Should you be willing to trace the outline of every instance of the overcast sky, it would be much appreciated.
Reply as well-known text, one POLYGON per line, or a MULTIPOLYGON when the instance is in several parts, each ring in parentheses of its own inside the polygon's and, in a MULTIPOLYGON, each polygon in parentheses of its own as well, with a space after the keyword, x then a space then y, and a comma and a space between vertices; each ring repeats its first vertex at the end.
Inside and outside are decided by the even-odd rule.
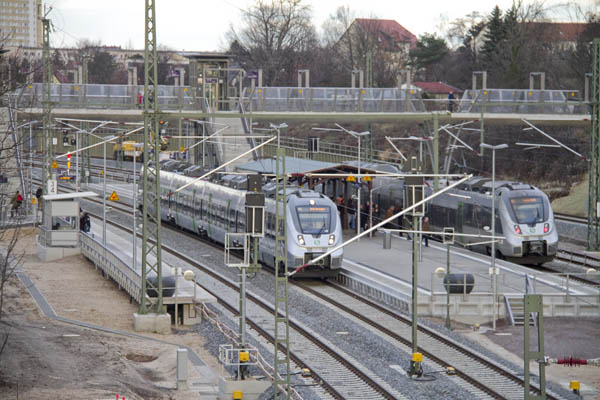
MULTIPOLYGON (((45 4, 51 5, 53 9, 49 15, 56 29, 51 38, 53 48, 73 46, 80 39, 100 40, 105 45, 119 45, 123 47, 143 48, 144 0, 46 0, 45 4)), ((224 35, 230 25, 237 26, 240 22, 240 11, 254 2, 250 0, 156 0, 157 14, 157 32, 158 42, 176 50, 197 51, 216 51, 225 49, 224 35)), ((404 0, 306 0, 312 6, 314 23, 319 30, 324 22, 340 5, 347 5, 360 17, 375 16, 386 19, 394 19, 417 36, 426 32, 435 33, 444 21, 451 21, 475 10, 487 15, 496 4, 503 10, 511 6, 513 0, 422 0, 418 1, 404 0)), ((570 0, 587 9, 591 8, 592 3, 598 4, 598 0, 570 0)), ((569 0, 546 0, 545 5, 564 3, 569 0)), ((572 16, 561 14, 556 18, 563 20, 574 20, 572 16)))

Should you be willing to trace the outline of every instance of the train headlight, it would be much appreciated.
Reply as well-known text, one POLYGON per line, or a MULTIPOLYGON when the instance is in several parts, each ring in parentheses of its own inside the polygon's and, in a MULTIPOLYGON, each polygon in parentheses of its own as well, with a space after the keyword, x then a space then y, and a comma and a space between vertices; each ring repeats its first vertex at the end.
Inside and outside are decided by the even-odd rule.
POLYGON ((549 227, 549 223, 545 223, 544 226, 544 233, 548 233, 549 229, 550 225, 549 227))
POLYGON ((518 225, 514 225, 514 229, 515 233, 520 235, 521 233, 522 235, 522 232, 519 226, 518 225))
POLYGON ((331 245, 333 245, 335 241, 335 235, 330 235, 329 238, 328 244, 331 245))
POLYGON ((300 245, 305 245, 305 241, 303 235, 298 235, 297 238, 300 245))

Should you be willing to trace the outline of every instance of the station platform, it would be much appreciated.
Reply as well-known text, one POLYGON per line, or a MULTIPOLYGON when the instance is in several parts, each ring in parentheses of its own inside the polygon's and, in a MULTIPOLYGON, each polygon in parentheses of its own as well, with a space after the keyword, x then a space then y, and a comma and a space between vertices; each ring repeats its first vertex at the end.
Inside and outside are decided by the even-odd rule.
MULTIPOLYGON (((410 310, 412 290, 412 242, 394 232, 390 249, 383 249, 383 232, 379 231, 371 238, 366 237, 352 243, 344 248, 344 262, 339 282, 376 299, 387 299, 391 305, 398 306, 406 311, 410 310)), ((525 293, 544 295, 544 315, 548 317, 555 316, 600 316, 600 288, 583 285, 572 279, 555 273, 544 272, 496 258, 496 266, 499 270, 497 286, 497 315, 503 318, 514 311, 510 304, 521 301, 525 293)), ((471 274, 474 278, 474 289, 468 294, 451 294, 450 299, 450 312, 453 318, 467 322, 485 323, 493 317, 493 287, 490 273, 491 257, 461 247, 450 246, 450 274, 471 274)), ((420 316, 446 316, 446 292, 443 282, 444 275, 436 275, 434 270, 441 268, 446 269, 447 246, 429 239, 429 247, 420 246, 423 253, 418 264, 418 311, 420 316)), ((121 204, 131 206, 134 191, 132 184, 121 184, 107 183, 106 190, 107 196, 114 191, 118 192, 121 204)), ((89 184, 89 189, 102 195, 103 188, 101 183, 89 184)), ((343 232, 345 240, 350 239, 354 233, 348 230, 343 232)))
MULTIPOLYGON (((544 295, 544 316, 598 316, 600 312, 599 304, 600 288, 583 285, 554 273, 547 273, 503 260, 496 259, 496 266, 499 270, 497 285, 498 301, 498 315, 504 317, 506 313, 506 299, 521 299, 525 293, 544 295)), ((390 249, 383 249, 383 239, 384 235, 381 231, 371 238, 365 237, 350 244, 344 248, 343 274, 348 273, 353 276, 352 280, 369 281, 371 286, 382 292, 387 291, 410 302, 412 291, 412 241, 393 233, 390 249)), ((471 274, 474 278, 474 286, 470 294, 450 294, 451 314, 459 318, 464 317, 470 322, 479 318, 483 323, 493 315, 493 287, 490 273, 491 257, 460 247, 450 246, 450 274, 471 274)), ((441 267, 445 272, 447 263, 447 250, 445 245, 430 239, 429 246, 418 246, 423 251, 418 264, 418 306, 420 315, 446 316, 446 292, 443 282, 444 274, 436 275, 435 270, 441 267)), ((344 231, 345 240, 351 238, 354 233, 350 231, 344 231)))
MULTIPOLYGON (((192 305, 195 303, 216 303, 216 298, 200 287, 194 288, 194 283, 184 279, 182 274, 181 267, 177 269, 173 268, 162 260, 162 272, 163 280, 167 279, 174 284, 174 287, 165 287, 164 289, 173 289, 173 295, 163 297, 163 304, 175 304, 192 305)), ((131 236, 124 235, 122 230, 118 230, 107 224, 106 230, 107 234, 106 247, 107 251, 118 258, 137 275, 141 277, 142 253, 142 239, 136 240, 136 263, 133 262, 133 241, 131 236)), ((92 218, 91 229, 87 236, 91 237, 96 243, 102 243, 103 227, 102 220, 92 218)), ((191 306, 183 315, 183 320, 184 324, 191 324, 195 323, 197 318, 191 306)), ((149 254, 149 260, 154 263, 155 259, 149 254)), ((125 284, 117 280, 117 282, 126 289, 125 284)), ((132 290, 138 291, 137 286, 132 290)), ((190 269, 194 269, 190 265, 190 269)))

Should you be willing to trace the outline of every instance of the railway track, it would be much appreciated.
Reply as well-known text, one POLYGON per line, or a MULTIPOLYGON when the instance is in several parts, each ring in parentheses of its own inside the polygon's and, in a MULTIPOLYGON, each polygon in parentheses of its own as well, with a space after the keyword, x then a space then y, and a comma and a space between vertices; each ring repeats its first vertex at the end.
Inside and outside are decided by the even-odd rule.
MULTIPOLYGON (((291 340, 295 347, 304 349, 302 355, 291 352, 292 358, 296 364, 310 368, 316 380, 322 381, 324 389, 335 398, 353 398, 354 394, 361 393, 360 398, 402 398, 401 394, 379 382, 377 376, 352 362, 349 356, 340 356, 339 351, 324 343, 298 324, 293 322, 291 340)), ((426 361, 431 361, 440 367, 451 366, 455 368, 458 377, 464 380, 466 389, 482 398, 497 398, 518 399, 523 398, 523 381, 515 372, 507 369, 424 326, 419 326, 419 350, 424 354, 426 361)), ((333 284, 311 285, 292 283, 306 292, 328 303, 340 311, 365 324, 403 346, 402 350, 410 352, 411 321, 404 316, 389 310, 333 284)), ((172 249, 165 247, 167 252, 181 259, 217 279, 235 293, 233 302, 223 299, 219 290, 213 292, 221 304, 233 313, 237 313, 237 283, 232 281, 225 282, 224 278, 215 273, 210 269, 172 249)), ((249 321, 253 329, 272 342, 272 327, 262 328, 253 320, 265 322, 274 318, 272 306, 250 295, 248 299, 263 309, 263 313, 257 312, 249 321)), ((131 209, 113 205, 114 209, 131 215, 131 209)), ((114 225, 131 233, 130 229, 113 222, 108 222, 114 225)), ((548 394, 549 399, 560 398, 548 394)), ((533 394, 540 392, 534 387, 533 394)))
MULTIPOLYGON (((293 362, 300 367, 310 369, 314 380, 319 383, 330 396, 335 399, 402 399, 407 398, 378 378, 374 372, 366 370, 360 363, 333 346, 298 323, 290 319, 290 341, 298 351, 290 350, 290 356, 293 362)), ((179 250, 163 245, 163 251, 198 269, 218 283, 215 288, 203 287, 210 293, 218 299, 218 303, 238 317, 239 288, 238 283, 219 274, 209 267, 183 254, 179 250)), ((247 298, 255 307, 247 306, 247 324, 273 345, 273 330, 274 309, 268 302, 248 293, 247 298), (271 322, 271 326, 263 327, 271 322)), ((134 232, 128 227, 107 219, 107 223, 131 234, 134 232)), ((131 216, 131 209, 117 205, 113 205, 113 210, 119 211, 131 216)), ((102 206, 102 201, 91 198, 86 200, 102 206)), ((69 192, 68 188, 60 187, 58 191, 69 192)), ((98 219, 103 217, 90 212, 90 215, 98 219)), ((210 246, 217 247, 216 243, 210 246)))
POLYGON ((555 220, 574 223, 582 224, 586 224, 586 226, 588 222, 587 218, 578 216, 568 215, 569 214, 554 213, 555 220))
MULTIPOLYGON (((326 391, 335 399, 404 399, 403 395, 378 378, 376 374, 367 370, 349 356, 343 354, 336 348, 291 319, 290 320, 290 342, 294 344, 294 348, 301 349, 301 353, 290 349, 291 358, 298 366, 310 369, 316 382, 320 382, 326 391)), ((220 305, 226 308, 235 315, 238 315, 239 288, 237 283, 217 273, 211 268, 183 254, 179 250, 163 245, 163 250, 211 277, 216 282, 203 288, 216 297, 220 305)), ((248 293, 247 320, 251 327, 272 344, 274 340, 272 333, 274 329, 273 324, 274 309, 268 302, 248 293)), ((131 229, 113 221, 106 222, 132 235, 131 229)), ((97 218, 102 217, 89 213, 97 218)))
MULTIPOLYGON (((450 339, 428 327, 419 324, 418 333, 419 351, 423 354, 426 361, 430 361, 442 368, 449 366, 455 368, 457 376, 473 387, 467 389, 479 398, 522 399, 524 394, 524 383, 515 370, 511 371, 462 345, 454 342, 450 339)), ((410 354, 412 346, 411 337, 411 320, 406 316, 397 313, 361 297, 335 284, 317 285, 311 286, 295 283, 308 292, 331 304, 343 312, 361 321, 371 328, 402 344, 410 354)), ((532 388, 532 394, 539 394, 539 388, 532 388)), ((552 395, 547 395, 548 400, 558 398, 552 395)))

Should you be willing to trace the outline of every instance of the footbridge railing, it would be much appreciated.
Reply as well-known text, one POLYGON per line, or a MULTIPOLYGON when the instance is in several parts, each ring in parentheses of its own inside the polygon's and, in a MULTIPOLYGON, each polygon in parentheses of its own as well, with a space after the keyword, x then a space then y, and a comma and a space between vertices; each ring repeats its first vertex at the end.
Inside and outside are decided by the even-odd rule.
MULTIPOLYGON (((589 103, 582 100, 581 92, 574 90, 487 89, 465 91, 460 99, 436 98, 424 98, 418 91, 394 88, 294 87, 245 87, 240 97, 233 97, 212 102, 217 105, 214 111, 239 113, 240 105, 248 115, 258 112, 337 113, 409 113, 450 112, 454 114, 495 113, 524 115, 541 114, 589 116, 590 112, 589 103)), ((122 109, 141 109, 140 98, 142 86, 84 84, 51 84, 51 99, 57 108, 122 109)), ((170 86, 160 85, 157 90, 159 107, 163 110, 201 111, 206 100, 201 96, 201 89, 187 86, 170 86)), ((42 83, 29 84, 12 94, 17 108, 41 108, 42 83)))

